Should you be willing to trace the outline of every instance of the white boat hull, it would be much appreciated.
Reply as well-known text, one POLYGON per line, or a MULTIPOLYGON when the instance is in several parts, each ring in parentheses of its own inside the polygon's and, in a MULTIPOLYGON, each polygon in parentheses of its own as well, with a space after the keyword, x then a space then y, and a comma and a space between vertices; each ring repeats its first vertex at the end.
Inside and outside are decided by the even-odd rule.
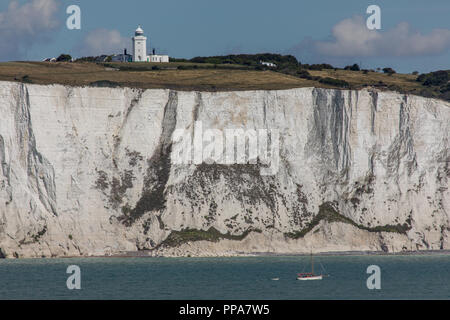
POLYGON ((303 277, 297 277, 297 280, 322 280, 323 276, 321 275, 319 276, 303 277))

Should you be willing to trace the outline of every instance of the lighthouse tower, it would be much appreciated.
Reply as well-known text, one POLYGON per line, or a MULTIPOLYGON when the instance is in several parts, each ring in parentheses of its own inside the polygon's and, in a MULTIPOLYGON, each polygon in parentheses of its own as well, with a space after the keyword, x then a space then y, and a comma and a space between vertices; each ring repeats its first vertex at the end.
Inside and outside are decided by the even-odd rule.
POLYGON ((147 53, 146 51, 147 47, 146 42, 147 44, 147 37, 144 36, 144 32, 140 25, 135 31, 135 35, 132 39, 133 43, 133 61, 136 62, 143 62, 147 61, 147 53))

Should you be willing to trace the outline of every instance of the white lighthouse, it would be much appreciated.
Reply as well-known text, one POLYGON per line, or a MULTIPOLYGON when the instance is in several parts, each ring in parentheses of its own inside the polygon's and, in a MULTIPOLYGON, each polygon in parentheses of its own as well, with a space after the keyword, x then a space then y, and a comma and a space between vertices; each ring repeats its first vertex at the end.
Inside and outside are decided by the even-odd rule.
POLYGON ((132 39, 133 45, 133 62, 146 62, 169 63, 169 55, 164 55, 156 54, 156 50, 154 48, 152 54, 147 55, 147 37, 145 37, 143 29, 139 26, 135 31, 135 35, 132 39))
POLYGON ((132 38, 133 42, 133 61, 136 62, 143 62, 147 61, 147 37, 144 36, 144 32, 140 25, 136 30, 135 32, 135 36, 132 38))

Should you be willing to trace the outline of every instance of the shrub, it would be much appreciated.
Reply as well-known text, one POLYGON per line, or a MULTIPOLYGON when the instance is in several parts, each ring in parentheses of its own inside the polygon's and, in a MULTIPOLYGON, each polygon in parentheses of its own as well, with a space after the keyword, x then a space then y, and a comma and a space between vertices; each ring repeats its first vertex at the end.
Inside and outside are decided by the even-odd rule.
POLYGON ((320 70, 324 69, 335 69, 332 65, 328 64, 314 64, 310 65, 302 65, 305 67, 310 70, 322 71, 320 70))
POLYGON ((324 77, 326 78, 322 78, 318 81, 321 83, 330 85, 340 87, 349 87, 349 83, 347 81, 343 80, 335 79, 336 78, 324 77))
POLYGON ((393 74, 397 72, 393 69, 388 67, 382 69, 384 73, 392 75, 393 74))
POLYGON ((68 62, 72 60, 72 57, 68 54, 61 54, 57 59, 58 62, 68 62))
POLYGON ((108 88, 113 88, 120 87, 120 83, 114 82, 115 81, 105 80, 98 80, 100 81, 95 81, 90 83, 89 86, 93 87, 108 88))
POLYGON ((312 78, 310 74, 307 70, 301 69, 297 71, 296 74, 298 77, 306 79, 311 80, 312 78))
POLYGON ((440 92, 443 93, 450 92, 450 83, 447 83, 447 84, 443 86, 440 88, 440 92))
POLYGON ((32 83, 32 81, 29 76, 30 75, 24 75, 21 79, 22 82, 25 83, 32 83))
POLYGON ((450 79, 450 74, 449 76, 450 71, 440 70, 438 71, 437 71, 425 74, 421 74, 417 79, 417 81, 422 82, 423 85, 428 86, 438 86, 447 84, 447 83, 450 79))
POLYGON ((239 241, 244 239, 250 232, 254 232, 261 233, 261 230, 257 229, 248 229, 239 235, 223 234, 213 227, 211 227, 207 230, 190 229, 189 228, 178 231, 172 231, 166 239, 159 246, 176 247, 184 243, 190 242, 201 241, 219 242, 222 239, 235 240, 239 241))
POLYGON ((351 66, 347 66, 343 69, 345 70, 358 71, 360 71, 360 69, 359 65, 355 63, 356 64, 354 64, 351 66))
POLYGON ((188 62, 188 60, 183 58, 177 58, 169 57, 169 62, 188 62))

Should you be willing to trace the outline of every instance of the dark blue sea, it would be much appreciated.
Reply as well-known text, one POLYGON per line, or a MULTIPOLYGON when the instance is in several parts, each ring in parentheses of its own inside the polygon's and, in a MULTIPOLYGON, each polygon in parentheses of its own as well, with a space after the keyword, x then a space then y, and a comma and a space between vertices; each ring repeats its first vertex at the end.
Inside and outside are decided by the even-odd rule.
POLYGON ((0 260, 0 299, 208 299, 414 299, 450 299, 450 255, 417 255, 399 256, 364 255, 360 256, 315 256, 315 269, 319 272, 323 267, 330 276, 320 281, 296 281, 296 273, 310 270, 310 261, 308 256, 211 258, 97 258, 0 260), (69 265, 76 265, 80 267, 81 290, 71 290, 67 288, 66 281, 69 276, 66 272, 69 265), (369 276, 366 272, 369 265, 376 265, 380 267, 381 273, 380 281, 381 289, 368 290, 366 283, 369 276), (278 281, 271 280, 279 277, 278 281))

